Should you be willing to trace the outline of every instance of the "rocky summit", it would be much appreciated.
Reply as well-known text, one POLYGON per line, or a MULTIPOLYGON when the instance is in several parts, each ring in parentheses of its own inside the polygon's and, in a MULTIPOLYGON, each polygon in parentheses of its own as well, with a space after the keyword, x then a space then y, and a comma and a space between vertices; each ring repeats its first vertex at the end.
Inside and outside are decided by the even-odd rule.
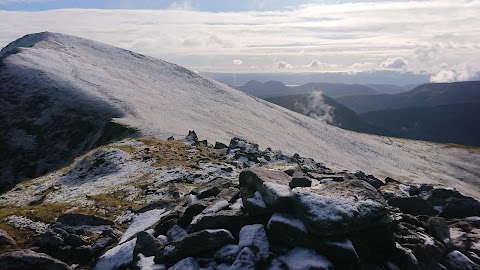
POLYGON ((272 269, 426 269, 480 269, 480 202, 449 187, 410 183, 402 179, 380 179, 360 171, 335 171, 312 159, 298 155, 288 156, 268 148, 262 151, 257 144, 235 137, 227 145, 200 140, 192 130, 185 139, 170 138, 166 141, 150 138, 125 139, 93 150, 78 158, 70 165, 48 175, 24 182, 0 196, 0 231, 0 269, 134 269, 138 270, 165 269, 272 269))

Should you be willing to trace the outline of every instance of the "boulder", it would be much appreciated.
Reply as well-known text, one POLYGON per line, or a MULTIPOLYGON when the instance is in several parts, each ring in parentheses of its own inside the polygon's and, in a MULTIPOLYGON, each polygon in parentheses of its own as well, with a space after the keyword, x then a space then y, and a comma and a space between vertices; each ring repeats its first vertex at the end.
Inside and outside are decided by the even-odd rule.
POLYGON ((238 245, 226 245, 218 250, 214 255, 214 259, 219 263, 226 263, 231 264, 235 261, 237 256, 239 253, 240 249, 238 245))
POLYGON ((461 253, 461 252, 455 250, 447 254, 445 262, 449 270, 479 270, 480 266, 471 261, 468 257, 461 253))
POLYGON ((197 196, 198 199, 202 199, 210 197, 214 197, 216 196, 222 191, 227 188, 232 187, 234 186, 234 182, 232 180, 224 178, 216 178, 206 183, 201 185, 201 187, 196 188, 191 191, 190 193, 197 196))
POLYGON ((37 253, 29 250, 19 250, 16 251, 4 253, 0 255, 0 265, 2 270, 23 270, 27 269, 50 270, 72 270, 72 268, 66 264, 45 254, 41 253, 37 253))
POLYGON ((200 269, 200 266, 198 262, 193 258, 191 256, 180 261, 173 266, 167 269, 170 270, 196 270, 200 269))
POLYGON ((476 216, 480 215, 480 202, 475 200, 471 198, 462 199, 456 198, 451 198, 444 207, 440 215, 441 216, 448 219, 453 218, 463 218, 472 216, 476 216))
POLYGON ((146 232, 140 232, 137 234, 137 238, 133 252, 133 257, 135 261, 138 257, 138 254, 142 254, 146 257, 155 256, 159 253, 163 251, 163 249, 164 245, 157 239, 152 236, 146 232))
POLYGON ((293 198, 293 194, 289 186, 291 179, 292 178, 282 171, 274 171, 261 168, 254 168, 242 171, 239 178, 241 190, 241 195, 243 200, 254 197, 254 193, 259 191, 267 207, 275 209, 284 209, 291 207, 291 203, 293 198))
POLYGON ((248 247, 244 247, 240 252, 232 265, 229 269, 230 270, 255 270, 256 268, 255 260, 255 255, 253 251, 248 247))
POLYGON ((167 138, 168 141, 172 141, 175 140, 174 136, 171 136, 167 138))
POLYGON ((4 230, 0 229, 0 247, 5 246, 15 246, 16 244, 15 240, 6 232, 4 230))
POLYGON ((254 259, 256 263, 261 262, 267 259, 269 255, 269 244, 266 232, 262 224, 254 224, 245 226, 240 230, 239 235, 239 243, 238 245, 240 249, 247 247, 251 248, 254 254, 254 259))
POLYGON ((438 214, 430 203, 426 200, 420 197, 393 197, 388 200, 388 204, 391 206, 397 207, 404 213, 415 215, 425 215, 432 216, 438 214))
MULTIPOLYGON (((192 221, 194 217, 198 215, 210 205, 210 202, 204 201, 203 200, 196 203, 189 205, 181 215, 178 219, 178 225, 179 225, 186 228, 192 221)), ((165 234, 163 233, 157 232, 160 234, 165 234)))
POLYGON ((387 206, 386 202, 377 190, 364 181, 358 180, 350 180, 342 182, 332 182, 324 184, 316 188, 297 188, 293 190, 295 197, 296 213, 304 222, 310 232, 318 236, 341 235, 389 223, 387 206))
POLYGON ((297 219, 286 214, 279 213, 273 214, 268 223, 267 228, 269 232, 270 237, 276 241, 286 244, 288 246, 296 246, 302 243, 308 237, 306 228, 303 222, 299 219, 297 219))
POLYGON ((309 187, 312 185, 312 181, 310 177, 306 176, 303 172, 297 171, 293 173, 292 178, 292 179, 289 184, 289 187, 293 189, 293 188, 298 187, 309 187))
POLYGON ((57 219, 57 222, 63 223, 63 224, 71 226, 79 226, 86 225, 93 226, 110 225, 114 225, 114 222, 111 221, 107 219, 93 215, 79 214, 66 213, 68 214, 64 214, 60 215, 57 219))
POLYGON ((175 224, 165 233, 167 234, 165 234, 170 242, 179 241, 180 241, 187 236, 187 232, 181 227, 176 224, 175 224))
POLYGON ((428 228, 429 234, 442 243, 447 246, 451 245, 450 229, 449 225, 447 223, 444 218, 438 217, 431 217, 428 221, 428 228))
POLYGON ((214 149, 226 149, 228 146, 220 142, 215 142, 214 149))
POLYGON ((427 200, 434 206, 442 206, 446 205, 448 201, 452 198, 463 199, 469 198, 467 197, 462 195, 461 193, 454 189, 448 188, 437 188, 430 190, 427 200))
POLYGON ((184 141, 186 145, 194 145, 198 142, 198 138, 196 132, 192 130, 193 131, 189 131, 188 135, 186 136, 184 141))
POLYGON ((211 215, 204 215, 197 219, 195 223, 190 226, 189 231, 192 232, 199 231, 207 229, 226 229, 235 234, 239 232, 241 228, 245 226, 254 222, 254 218, 245 215, 242 211, 238 210, 223 210, 211 215))
POLYGON ((222 229, 216 230, 205 230, 187 235, 183 240, 176 242, 170 242, 164 249, 162 255, 155 256, 155 262, 162 264, 173 264, 185 258, 199 255, 203 255, 207 253, 213 252, 221 247, 229 244, 233 244, 235 240, 229 231, 222 229))

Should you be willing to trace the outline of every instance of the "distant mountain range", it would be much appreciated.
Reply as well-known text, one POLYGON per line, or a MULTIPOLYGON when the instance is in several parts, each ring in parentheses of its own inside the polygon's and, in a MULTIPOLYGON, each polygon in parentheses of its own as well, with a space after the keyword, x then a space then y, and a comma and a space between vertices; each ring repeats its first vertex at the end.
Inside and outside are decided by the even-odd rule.
POLYGON ((345 96, 360 95, 373 95, 381 93, 396 93, 409 90, 399 86, 391 85, 380 85, 372 84, 368 86, 364 85, 356 84, 332 83, 309 83, 297 86, 288 86, 281 82, 277 81, 268 81, 263 83, 255 80, 251 80, 242 86, 236 86, 236 88, 251 95, 262 98, 280 96, 301 94, 308 93, 315 91, 321 91, 323 94, 333 98, 345 96))
POLYGON ((321 118, 329 124, 345 129, 359 132, 383 135, 392 135, 396 133, 389 132, 385 129, 374 126, 363 119, 353 111, 345 106, 337 102, 333 99, 327 96, 316 93, 311 94, 303 94, 266 98, 265 100, 293 111, 315 118, 321 118))
POLYGON ((480 120, 480 103, 463 103, 461 104, 453 104, 428 107, 416 107, 397 109, 384 110, 371 112, 359 115, 365 120, 374 125, 385 129, 398 136, 403 138, 416 139, 446 143, 454 143, 473 146, 480 146, 480 125, 478 124, 480 120))
POLYGON ((391 95, 386 94, 376 95, 361 95, 337 97, 334 99, 358 113, 363 113, 382 110, 415 107, 435 106, 442 105, 465 103, 480 103, 480 81, 470 81, 468 82, 442 83, 430 84, 425 84, 417 87, 410 91, 391 95))

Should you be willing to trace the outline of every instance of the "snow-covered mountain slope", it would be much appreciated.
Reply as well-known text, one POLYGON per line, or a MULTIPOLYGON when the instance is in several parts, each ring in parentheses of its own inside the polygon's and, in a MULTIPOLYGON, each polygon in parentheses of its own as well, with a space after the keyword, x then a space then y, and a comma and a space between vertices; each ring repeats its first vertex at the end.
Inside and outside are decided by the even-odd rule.
POLYGON ((71 135, 60 136, 50 135, 48 141, 54 144, 54 148, 46 147, 39 162, 28 160, 38 167, 45 163, 58 164, 69 158, 66 150, 83 152, 106 136, 98 131, 112 118, 118 123, 134 128, 145 136, 156 136, 162 138, 186 134, 188 130, 194 129, 201 138, 226 143, 234 135, 259 143, 261 148, 270 147, 283 150, 289 154, 297 152, 303 156, 311 157, 335 169, 361 170, 379 176, 387 176, 408 181, 442 183, 454 187, 469 195, 480 198, 480 150, 475 148, 464 148, 438 144, 375 136, 346 131, 290 111, 240 92, 220 83, 200 76, 189 70, 167 62, 96 42, 67 35, 52 33, 40 33, 26 36, 5 47, 0 54, 0 97, 2 128, 0 139, 7 142, 8 153, 18 160, 32 152, 43 136, 38 130, 51 131, 59 126, 69 131, 71 135), (47 159, 57 148, 66 154, 61 158, 47 159), (97 121, 87 133, 74 129, 97 121), (72 141, 73 131, 78 142, 66 146, 65 137, 72 141), (75 122, 79 117, 84 117, 83 122, 75 122), (62 125, 64 117, 69 124, 62 125))

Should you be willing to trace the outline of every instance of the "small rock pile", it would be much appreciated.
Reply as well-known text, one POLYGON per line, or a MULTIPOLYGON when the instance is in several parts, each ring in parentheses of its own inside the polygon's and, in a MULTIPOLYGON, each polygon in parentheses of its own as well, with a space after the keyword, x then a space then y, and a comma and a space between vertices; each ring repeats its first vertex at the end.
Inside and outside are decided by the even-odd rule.
MULTIPOLYGON (((446 269, 450 270, 480 269, 480 202, 464 196, 455 190, 431 185, 410 185, 388 178, 383 181, 362 172, 336 172, 313 160, 296 155, 289 157, 271 150, 260 151, 258 145, 234 137, 228 146, 216 142, 215 149, 225 149, 225 162, 243 169, 238 179, 218 178, 198 185, 174 204, 153 203, 138 210, 130 226, 121 238, 120 232, 112 228, 113 223, 100 217, 69 214, 60 216, 48 229, 36 250, 51 255, 38 254, 42 258, 49 257, 52 264, 61 266, 47 269, 70 269, 57 260, 81 265, 79 269, 169 269, 173 270, 186 269, 231 269, 293 269, 297 270, 318 269, 446 269), (74 256, 87 257, 89 261, 82 261, 74 256), (88 242, 85 235, 93 235, 88 242), (281 163, 286 166, 268 166, 281 163)), ((19 260, 19 252, 0 255, 0 265, 19 260)), ((192 130, 186 140, 189 145, 202 144, 192 130)), ((4 269, 22 269, 12 267, 4 269)))

